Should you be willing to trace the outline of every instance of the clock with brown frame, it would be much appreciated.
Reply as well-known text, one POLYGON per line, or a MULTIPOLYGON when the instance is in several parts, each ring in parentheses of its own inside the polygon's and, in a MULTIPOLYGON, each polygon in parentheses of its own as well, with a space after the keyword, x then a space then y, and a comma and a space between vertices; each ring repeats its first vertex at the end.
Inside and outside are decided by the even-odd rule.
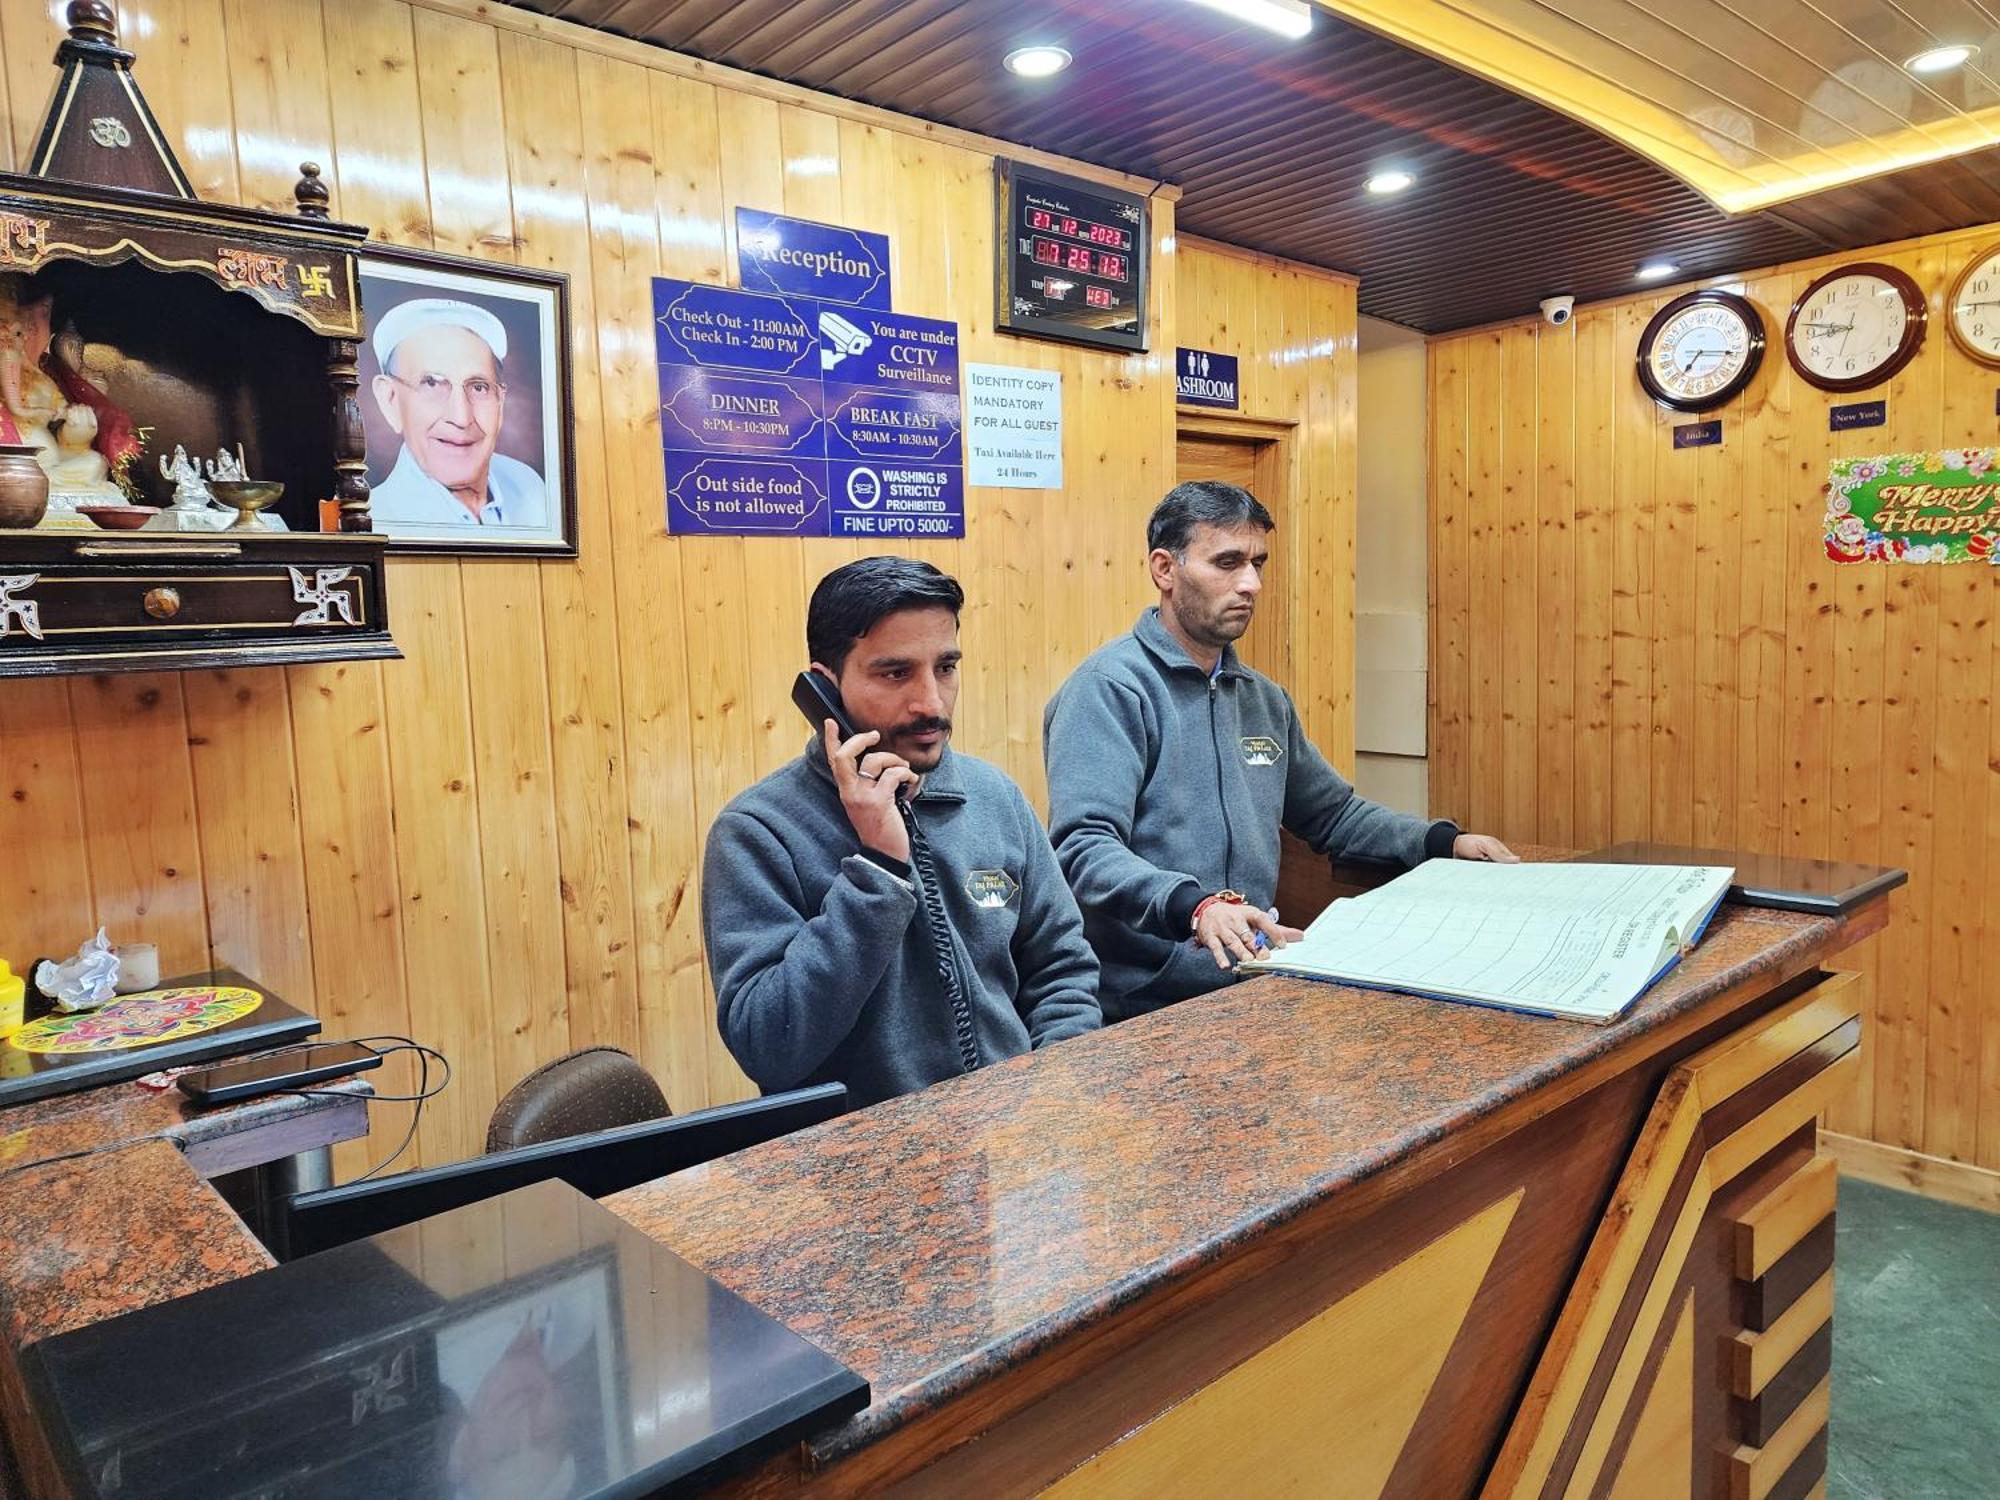
POLYGON ((1912 278, 1895 267, 1874 261, 1840 265, 1813 280, 1797 298, 1788 317, 1785 336, 1786 355, 1798 376, 1820 389, 1838 393, 1859 391, 1888 381, 1904 368, 1922 346, 1928 326, 1925 296, 1912 278))
POLYGON ((1643 387, 1658 404, 1679 412, 1700 412, 1724 405, 1748 385, 1760 366, 1765 346, 1764 324, 1756 306, 1741 296, 1716 289, 1703 289, 1679 295, 1660 308, 1642 331, 1636 357, 1636 372, 1643 387))
POLYGON ((1963 354, 1984 366, 2000 369, 2000 244, 1987 244, 1977 251, 1956 277, 1945 304, 1946 326, 1952 340, 1963 354))
POLYGON ((3 460, 32 503, 37 467, 52 480, 48 509, 24 501, 0 531, 0 677, 397 657, 385 607, 385 540, 372 530, 356 372, 363 321, 357 264, 367 229, 331 218, 329 191, 315 164, 302 164, 292 214, 199 200, 135 82, 133 54, 118 45, 113 8, 99 0, 73 0, 58 51, 54 95, 25 173, 0 176, 0 436, 18 440, 3 460), (238 456, 247 486, 234 523, 202 494, 204 469, 219 482, 238 456))

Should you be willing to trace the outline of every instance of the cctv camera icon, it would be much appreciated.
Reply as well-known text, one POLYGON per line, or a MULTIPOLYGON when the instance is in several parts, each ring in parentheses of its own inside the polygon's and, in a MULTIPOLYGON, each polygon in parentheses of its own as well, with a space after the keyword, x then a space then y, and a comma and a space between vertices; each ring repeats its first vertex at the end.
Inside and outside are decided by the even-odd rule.
POLYGON ((822 372, 832 370, 848 356, 858 354, 868 348, 872 341, 869 335, 846 318, 830 310, 822 309, 819 319, 819 330, 822 341, 821 356, 822 372))

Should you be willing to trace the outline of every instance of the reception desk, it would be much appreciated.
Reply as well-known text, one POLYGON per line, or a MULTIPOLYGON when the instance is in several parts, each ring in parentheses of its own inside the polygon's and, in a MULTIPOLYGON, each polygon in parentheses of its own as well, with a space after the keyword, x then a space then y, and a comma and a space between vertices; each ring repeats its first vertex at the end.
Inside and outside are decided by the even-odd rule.
POLYGON ((1796 1497, 1814 1492, 1824 1468, 1830 1345, 1833 1172, 1815 1152, 1815 1116, 1858 1072, 1862 979, 1828 967, 1835 953, 1885 924, 1881 900, 1840 920, 1725 906, 1701 946, 1616 1025, 1593 1027, 1300 981, 1261 979, 607 1199, 607 1205, 868 1378, 869 1408, 734 1486, 743 1495, 1504 1495, 1796 1497))
MULTIPOLYGON (((1267 977, 610 1197, 604 1206, 867 1378, 868 1407, 721 1486, 736 1495, 1551 1495, 1792 1497, 1816 1492, 1824 1468, 1831 1305, 1833 1172, 1814 1147, 1814 1116, 1858 1071, 1862 980, 1833 968, 1835 954, 1886 923, 1883 900, 1836 919, 1726 906, 1700 947, 1616 1025, 1598 1027, 1267 977)), ((258 1269, 263 1253, 164 1141, 39 1168, 11 1201, 63 1202, 0 1260, 0 1306, 12 1355, 40 1337, 258 1269), (141 1250, 94 1261, 62 1251, 108 1224, 128 1225, 141 1250), (163 1242, 145 1208, 150 1193, 172 1232, 163 1242)), ((4 1415, 35 1491, 53 1493, 38 1417, 12 1389, 4 1415)))

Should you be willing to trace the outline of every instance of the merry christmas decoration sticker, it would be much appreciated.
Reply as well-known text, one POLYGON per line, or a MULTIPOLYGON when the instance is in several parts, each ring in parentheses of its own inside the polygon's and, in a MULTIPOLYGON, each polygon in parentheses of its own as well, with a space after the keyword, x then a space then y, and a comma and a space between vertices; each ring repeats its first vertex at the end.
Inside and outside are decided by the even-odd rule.
POLYGON ((1824 543, 1827 556, 1836 563, 1981 563, 2000 566, 2000 448, 1969 448, 1834 459, 1825 487, 1824 543))

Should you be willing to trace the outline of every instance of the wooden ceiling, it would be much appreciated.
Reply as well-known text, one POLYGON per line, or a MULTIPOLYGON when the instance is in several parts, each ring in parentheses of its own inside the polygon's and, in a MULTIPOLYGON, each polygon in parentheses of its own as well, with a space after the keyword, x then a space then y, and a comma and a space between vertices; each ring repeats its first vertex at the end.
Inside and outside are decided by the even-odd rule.
POLYGON ((1639 264, 1664 256, 1688 279, 2000 218, 1999 148, 1732 216, 1639 152, 1555 110, 1323 11, 1306 40, 1288 42, 1182 0, 514 0, 527 7, 768 76, 1179 185, 1181 230, 1359 275, 1362 311, 1434 333, 1528 313, 1545 296, 1567 293, 1588 300, 1632 291, 1639 264), (1071 69, 1045 81, 1015 78, 999 66, 1004 53, 1028 42, 1059 42, 1076 56, 1071 69), (1371 198, 1362 182, 1388 165, 1415 172, 1418 185, 1395 198, 1371 198))

